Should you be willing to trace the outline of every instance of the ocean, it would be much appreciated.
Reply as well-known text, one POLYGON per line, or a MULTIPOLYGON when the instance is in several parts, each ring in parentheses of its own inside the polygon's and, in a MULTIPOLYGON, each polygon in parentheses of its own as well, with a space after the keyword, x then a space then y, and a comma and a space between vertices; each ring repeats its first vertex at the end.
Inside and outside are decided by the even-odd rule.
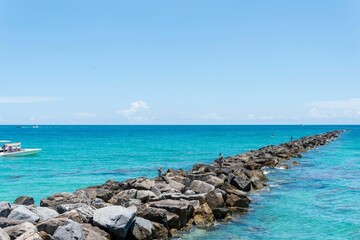
POLYGON ((16 158, 0 158, 0 201, 13 201, 20 195, 32 196, 38 204, 41 199, 57 192, 71 192, 83 187, 100 184, 111 178, 119 181, 138 176, 155 177, 159 166, 165 169, 169 168, 189 170, 194 163, 211 163, 221 153, 226 157, 272 144, 276 145, 290 140, 291 135, 294 139, 338 129, 349 129, 339 139, 327 145, 303 154, 303 158, 297 159, 301 165, 291 166, 290 170, 266 169, 270 187, 251 195, 252 203, 248 213, 235 217, 234 221, 217 225, 207 230, 195 228, 181 239, 356 239, 360 239, 360 126, 338 126, 282 125, 269 126, 245 125, 229 126, 41 126, 37 129, 27 125, 20 128, 13 126, 0 126, 0 139, 8 139, 14 141, 21 141, 23 148, 43 148, 39 155, 16 158))

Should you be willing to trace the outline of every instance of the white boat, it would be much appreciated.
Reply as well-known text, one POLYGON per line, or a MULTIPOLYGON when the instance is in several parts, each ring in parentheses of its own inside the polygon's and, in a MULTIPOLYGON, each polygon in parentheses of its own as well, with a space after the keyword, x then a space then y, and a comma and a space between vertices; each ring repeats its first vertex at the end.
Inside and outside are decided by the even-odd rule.
POLYGON ((0 151, 0 157, 14 157, 27 156, 36 154, 42 150, 38 148, 28 149, 21 149, 21 144, 20 142, 14 143, 8 143, 8 141, 0 141, 1 142, 5 143, 4 144, 0 151))

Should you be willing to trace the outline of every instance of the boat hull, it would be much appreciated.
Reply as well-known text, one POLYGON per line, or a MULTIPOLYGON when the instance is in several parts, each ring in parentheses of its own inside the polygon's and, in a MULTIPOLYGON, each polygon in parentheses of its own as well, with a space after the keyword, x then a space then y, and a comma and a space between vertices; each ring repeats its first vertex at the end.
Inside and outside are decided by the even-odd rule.
POLYGON ((7 153, 0 152, 0 157, 16 157, 27 156, 34 155, 41 151, 41 149, 25 149, 20 151, 14 152, 5 152, 7 153))

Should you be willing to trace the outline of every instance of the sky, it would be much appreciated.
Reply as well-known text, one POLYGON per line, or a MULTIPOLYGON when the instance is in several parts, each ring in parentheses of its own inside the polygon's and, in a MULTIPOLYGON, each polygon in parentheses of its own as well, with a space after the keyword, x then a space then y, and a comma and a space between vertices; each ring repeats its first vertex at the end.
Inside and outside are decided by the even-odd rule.
POLYGON ((360 0, 313 0, 291 1, 286 0, 222 1, 206 0, 100 1, 0 0, 0 124, 360 124, 360 0))

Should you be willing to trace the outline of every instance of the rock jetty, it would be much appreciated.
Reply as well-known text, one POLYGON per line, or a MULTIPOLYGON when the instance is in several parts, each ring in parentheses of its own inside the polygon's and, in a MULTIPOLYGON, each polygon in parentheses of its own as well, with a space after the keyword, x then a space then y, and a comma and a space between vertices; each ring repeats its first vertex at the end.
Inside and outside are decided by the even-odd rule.
POLYGON ((221 171, 216 161, 212 164, 195 164, 190 171, 168 169, 162 176, 152 179, 141 177, 120 182, 109 180, 100 186, 93 186, 78 190, 73 193, 59 193, 41 200, 40 206, 34 205, 34 201, 31 197, 21 196, 12 204, 5 202, 0 202, 0 240, 96 240, 119 239, 168 239, 180 230, 188 230, 193 226, 205 228, 213 226, 216 221, 229 221, 235 213, 247 212, 250 202, 249 193, 262 189, 267 185, 267 178, 262 170, 264 167, 288 169, 292 164, 300 164, 296 161, 290 162, 286 160, 301 157, 301 153, 325 144, 337 138, 342 131, 333 131, 322 134, 303 138, 276 146, 268 146, 231 157, 225 157, 221 171))

